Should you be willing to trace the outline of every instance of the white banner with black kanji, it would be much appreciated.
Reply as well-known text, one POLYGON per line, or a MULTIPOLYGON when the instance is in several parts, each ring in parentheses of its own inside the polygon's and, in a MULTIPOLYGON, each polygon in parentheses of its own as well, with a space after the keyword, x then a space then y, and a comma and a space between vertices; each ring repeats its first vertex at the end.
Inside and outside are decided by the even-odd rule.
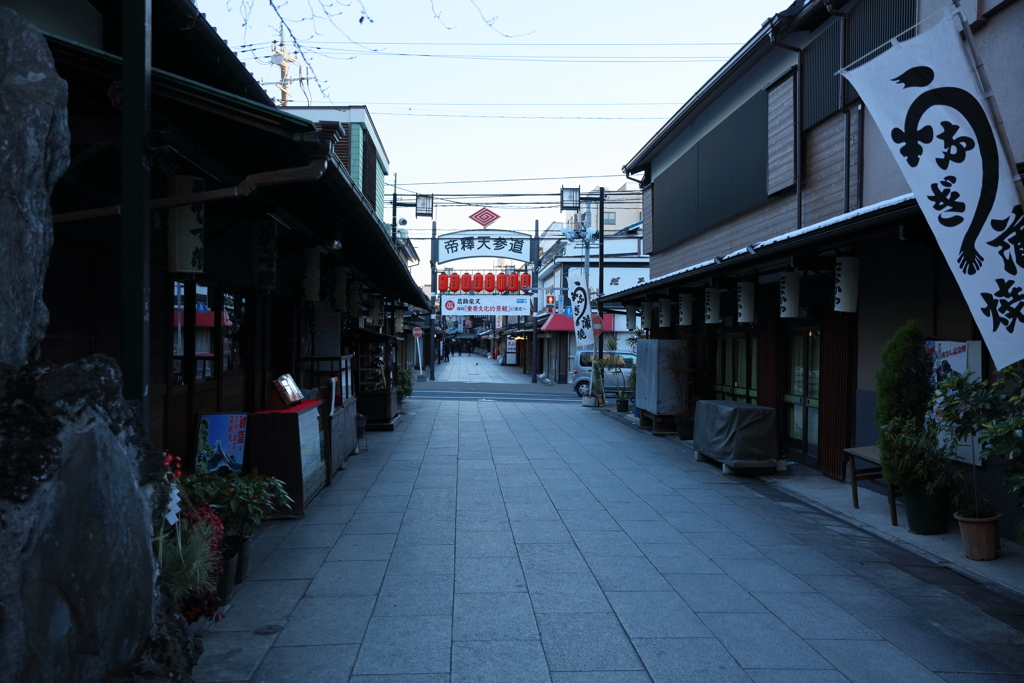
POLYGON ((569 290, 569 298, 572 308, 576 343, 577 347, 589 346, 594 343, 593 319, 591 313, 589 288, 587 279, 585 277, 573 282, 569 290))
POLYGON ((967 302, 998 369, 1024 358, 1024 272, 1024 218, 1007 158, 959 30, 959 20, 948 14, 937 26, 905 42, 893 42, 890 49, 863 65, 842 73, 857 90, 879 128, 929 224, 967 302))

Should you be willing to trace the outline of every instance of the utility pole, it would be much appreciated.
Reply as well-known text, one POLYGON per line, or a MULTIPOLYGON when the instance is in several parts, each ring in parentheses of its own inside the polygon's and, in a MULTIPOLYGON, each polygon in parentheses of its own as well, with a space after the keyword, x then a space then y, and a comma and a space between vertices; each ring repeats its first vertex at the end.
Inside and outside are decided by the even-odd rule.
POLYGON ((539 312, 539 291, 540 291, 538 278, 539 270, 539 220, 535 220, 535 231, 531 256, 534 268, 533 277, 534 297, 533 295, 534 307, 532 325, 532 383, 536 384, 538 377, 538 363, 539 343, 537 325, 537 315, 539 312))
MULTIPOLYGON (((605 189, 603 186, 599 188, 599 229, 598 233, 599 245, 599 279, 597 293, 598 291, 598 315, 602 325, 602 334, 597 337, 597 344, 598 358, 603 360, 604 342, 604 310, 601 302, 601 298, 604 294, 604 241, 605 223, 604 219, 605 197, 605 189)), ((598 397, 598 404, 603 406, 603 365, 600 373, 602 373, 600 385, 602 391, 602 395, 598 397)))
POLYGON ((392 240, 394 244, 397 239, 397 209, 398 205, 397 198, 397 171, 394 175, 393 193, 392 212, 392 240))
POLYGON ((269 84, 277 86, 280 91, 280 96, 275 99, 278 105, 282 107, 288 106, 291 96, 289 89, 289 85, 294 82, 298 82, 302 88, 303 83, 310 78, 303 74, 303 67, 299 65, 299 76, 295 78, 289 78, 290 65, 298 63, 298 52, 296 51, 289 55, 286 50, 284 24, 280 25, 280 40, 272 43, 273 56, 271 58, 271 63, 280 69, 280 80, 269 84))
POLYGON ((435 338, 434 307, 437 300, 436 292, 437 268, 437 261, 438 255, 436 252, 437 236, 436 227, 436 221, 432 221, 431 258, 430 264, 431 268, 431 290, 429 320, 430 350, 430 365, 429 380, 435 381, 435 338))

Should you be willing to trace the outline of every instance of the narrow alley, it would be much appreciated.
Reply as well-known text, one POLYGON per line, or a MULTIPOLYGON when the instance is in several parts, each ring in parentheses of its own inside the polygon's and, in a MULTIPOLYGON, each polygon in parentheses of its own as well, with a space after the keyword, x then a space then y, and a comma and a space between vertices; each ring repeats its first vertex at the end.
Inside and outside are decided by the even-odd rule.
POLYGON ((238 588, 227 615, 204 637, 205 653, 193 674, 198 683, 357 681, 587 681, 1011 681, 1024 676, 1024 618, 1020 604, 816 509, 757 478, 725 476, 716 466, 695 461, 688 447, 674 438, 655 438, 607 412, 566 405, 416 399, 413 395, 395 432, 371 432, 335 482, 318 496, 303 520, 273 522, 258 535, 250 578, 238 588))

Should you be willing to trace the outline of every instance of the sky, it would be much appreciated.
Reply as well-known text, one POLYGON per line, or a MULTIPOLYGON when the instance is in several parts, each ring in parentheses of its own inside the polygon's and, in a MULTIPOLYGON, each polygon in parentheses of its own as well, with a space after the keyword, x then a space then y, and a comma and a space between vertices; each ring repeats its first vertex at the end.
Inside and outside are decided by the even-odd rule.
MULTIPOLYGON (((467 217, 484 206, 501 216, 490 228, 532 233, 535 220, 542 230, 562 217, 556 206, 561 186, 616 189, 627 181, 621 169, 677 110, 774 14, 786 8, 786 0, 612 2, 608 0, 357 0, 328 5, 333 16, 326 19, 322 0, 275 0, 318 79, 307 84, 308 96, 293 84, 294 104, 319 106, 367 104, 390 163, 386 189, 389 198, 397 175, 400 203, 415 193, 434 194, 438 234, 480 227, 467 217), (535 192, 548 197, 480 197, 535 192)), ((269 60, 280 23, 267 0, 198 0, 200 10, 259 80, 276 81, 280 72, 269 60)), ((417 283, 428 283, 430 218, 415 218, 413 208, 399 208, 423 264, 413 270, 417 283)), ((390 222, 391 204, 386 205, 385 219, 390 222)))

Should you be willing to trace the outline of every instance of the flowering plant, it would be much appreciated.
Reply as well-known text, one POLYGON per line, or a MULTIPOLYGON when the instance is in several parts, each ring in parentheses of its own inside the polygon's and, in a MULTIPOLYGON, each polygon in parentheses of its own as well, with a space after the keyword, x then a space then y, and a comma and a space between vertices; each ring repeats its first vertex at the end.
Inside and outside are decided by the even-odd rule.
POLYGON ((210 504, 222 522, 227 534, 246 540, 261 525, 271 511, 288 509, 293 501, 287 493, 281 480, 253 471, 249 473, 232 472, 224 475, 215 473, 183 475, 177 482, 186 496, 195 501, 204 501, 210 504))

